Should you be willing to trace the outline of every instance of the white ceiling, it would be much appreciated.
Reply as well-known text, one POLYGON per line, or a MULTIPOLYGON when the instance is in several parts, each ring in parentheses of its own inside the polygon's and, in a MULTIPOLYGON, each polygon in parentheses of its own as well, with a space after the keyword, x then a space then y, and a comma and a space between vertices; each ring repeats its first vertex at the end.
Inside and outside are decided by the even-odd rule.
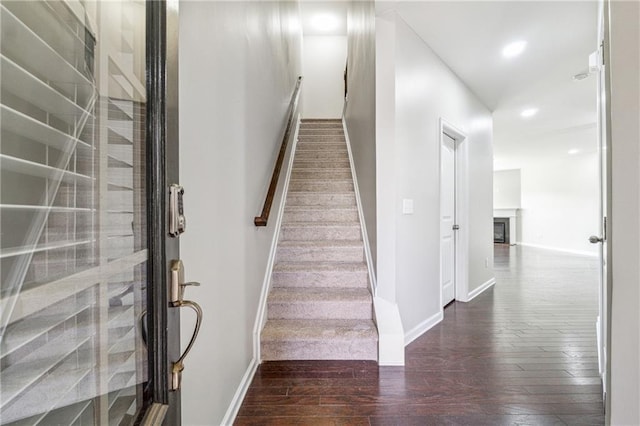
MULTIPOLYGON (((494 156, 501 159, 502 168, 517 167, 517 156, 531 152, 532 147, 523 145, 535 143, 535 136, 570 128, 593 125, 596 120, 596 83, 594 74, 581 81, 573 81, 573 75, 588 70, 588 55, 597 49, 597 3, 578 1, 563 2, 529 1, 409 1, 395 3, 398 13, 435 52, 468 86, 494 114, 494 156), (527 40, 526 50, 518 57, 507 59, 500 53, 506 44, 518 40, 527 40), (520 118, 520 111, 531 107, 539 108, 538 114, 528 119, 520 118)), ((548 155, 568 155, 565 147, 550 145, 533 149, 544 149, 548 155)))

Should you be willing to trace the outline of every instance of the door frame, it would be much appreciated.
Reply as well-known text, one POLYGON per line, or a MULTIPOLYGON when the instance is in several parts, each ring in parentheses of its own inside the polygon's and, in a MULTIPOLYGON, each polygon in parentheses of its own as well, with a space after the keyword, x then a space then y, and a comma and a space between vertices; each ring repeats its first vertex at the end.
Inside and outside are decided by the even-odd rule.
POLYGON ((601 374, 606 424, 611 423, 611 365, 612 295, 613 272, 612 239, 613 217, 612 186, 612 155, 611 93, 610 21, 608 0, 600 0, 598 6, 598 47, 600 63, 597 74, 598 82, 597 98, 598 108, 598 139, 601 197, 601 203, 606 204, 601 214, 607 218, 606 229, 605 224, 601 223, 601 236, 603 240, 600 251, 600 261, 606 265, 600 284, 600 294, 599 319, 605 323, 600 325, 600 332, 605 335, 599 337, 604 346, 604 351, 598 346, 598 354, 604 356, 603 367, 601 374))
POLYGON ((598 362, 603 388, 603 398, 606 404, 609 384, 608 363, 610 358, 609 351, 610 344, 608 340, 610 320, 609 296, 610 292, 609 285, 611 283, 610 272, 611 263, 609 258, 608 239, 608 225, 605 221, 610 218, 611 194, 610 179, 611 163, 610 154, 611 150, 607 148, 610 140, 610 109, 606 101, 610 94, 610 88, 608 68, 608 44, 607 27, 608 19, 604 2, 600 1, 598 5, 598 48, 595 55, 598 62, 598 69, 596 73, 597 83, 597 126, 598 148, 599 202, 600 226, 598 232, 603 241, 599 245, 599 300, 597 325, 598 362))
MULTIPOLYGON (((455 170, 455 222, 461 227, 455 234, 455 254, 454 301, 468 302, 468 271, 469 233, 467 228, 468 222, 468 202, 469 198, 468 187, 468 137, 461 129, 445 118, 440 117, 438 128, 439 185, 438 189, 439 211, 439 222, 442 215, 441 193, 442 189, 442 153, 443 135, 446 134, 455 140, 455 159, 456 163, 455 170)), ((440 242, 442 238, 440 226, 439 231, 439 255, 440 265, 439 277, 440 309, 443 310, 442 273, 442 248, 440 242)))
POLYGON ((180 391, 170 391, 172 362, 180 358, 180 310, 169 308, 169 293, 170 259, 179 259, 179 238, 170 237, 168 232, 169 208, 168 186, 179 182, 178 101, 178 0, 155 0, 146 2, 146 62, 147 84, 147 167, 146 174, 148 189, 147 205, 149 222, 147 226, 149 255, 148 264, 148 310, 149 331, 148 335, 149 379, 151 390, 151 401, 142 415, 141 424, 146 425, 181 425, 180 391))

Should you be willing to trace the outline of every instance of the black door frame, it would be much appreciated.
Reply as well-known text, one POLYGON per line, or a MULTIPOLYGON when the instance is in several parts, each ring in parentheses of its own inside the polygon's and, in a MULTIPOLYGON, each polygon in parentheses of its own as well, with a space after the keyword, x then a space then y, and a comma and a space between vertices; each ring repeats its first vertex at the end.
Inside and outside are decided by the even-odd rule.
POLYGON ((179 309, 170 309, 168 283, 170 259, 179 259, 179 238, 170 237, 168 231, 168 189, 170 184, 179 182, 178 105, 178 0, 147 0, 146 5, 146 52, 147 120, 146 136, 147 140, 147 171, 148 247, 149 251, 148 266, 148 304, 149 394, 150 400, 139 421, 143 424, 156 424, 179 425, 181 420, 180 401, 180 391, 170 391, 171 363, 180 357, 180 320, 179 309))

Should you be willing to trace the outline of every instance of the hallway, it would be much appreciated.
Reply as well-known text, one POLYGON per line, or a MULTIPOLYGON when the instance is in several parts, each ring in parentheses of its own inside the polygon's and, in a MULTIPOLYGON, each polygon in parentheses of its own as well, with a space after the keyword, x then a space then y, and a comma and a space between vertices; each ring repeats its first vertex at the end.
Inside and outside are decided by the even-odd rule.
POLYGON ((496 285, 467 304, 455 303, 446 309, 443 321, 406 347, 406 367, 377 367, 376 363, 363 361, 283 362, 264 363, 259 368, 234 424, 321 425, 500 425, 504 424, 559 425, 567 424, 596 425, 604 424, 600 380, 598 374, 595 329, 597 310, 597 263, 596 259, 522 247, 495 246, 496 285))

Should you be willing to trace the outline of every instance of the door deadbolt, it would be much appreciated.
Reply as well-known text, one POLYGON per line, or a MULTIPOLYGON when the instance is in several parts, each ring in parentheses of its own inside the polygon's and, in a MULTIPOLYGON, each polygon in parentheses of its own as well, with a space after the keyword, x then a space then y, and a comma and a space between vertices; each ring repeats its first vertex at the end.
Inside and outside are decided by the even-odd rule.
POLYGON ((184 208, 183 201, 184 189, 181 185, 173 184, 169 188, 169 194, 170 198, 169 202, 169 235, 172 237, 177 237, 186 230, 186 219, 184 215, 184 208))

